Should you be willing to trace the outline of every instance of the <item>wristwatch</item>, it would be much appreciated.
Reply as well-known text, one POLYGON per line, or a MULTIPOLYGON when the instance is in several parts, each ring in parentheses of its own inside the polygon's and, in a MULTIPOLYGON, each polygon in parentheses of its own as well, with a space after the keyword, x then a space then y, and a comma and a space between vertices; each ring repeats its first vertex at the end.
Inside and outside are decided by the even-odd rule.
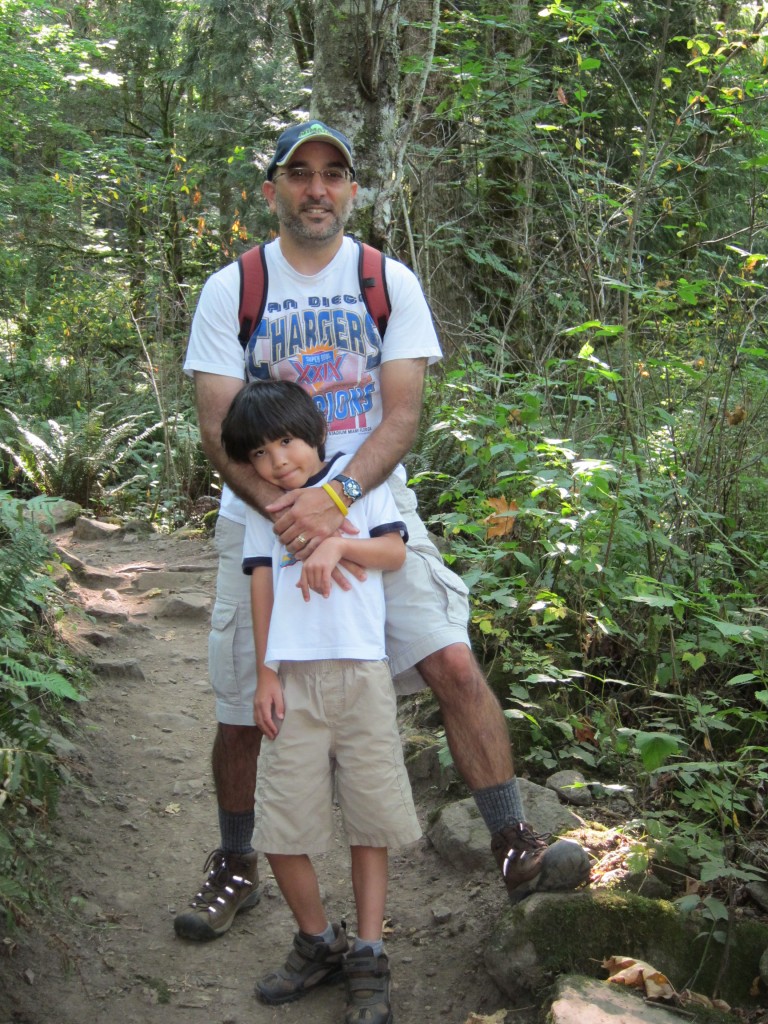
POLYGON ((332 479, 341 483, 342 487, 342 493, 344 497, 349 505, 362 497, 363 493, 361 485, 351 477, 339 474, 332 479))

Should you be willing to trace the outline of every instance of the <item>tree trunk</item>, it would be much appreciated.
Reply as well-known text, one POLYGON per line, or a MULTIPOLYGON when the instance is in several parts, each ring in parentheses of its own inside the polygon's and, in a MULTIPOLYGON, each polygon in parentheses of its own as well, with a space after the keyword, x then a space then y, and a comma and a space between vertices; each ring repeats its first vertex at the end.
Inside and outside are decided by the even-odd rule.
POLYGON ((380 248, 386 248, 392 215, 391 198, 392 173, 396 162, 399 88, 399 49, 397 35, 400 4, 395 0, 317 0, 315 26, 315 65, 311 109, 312 115, 340 129, 353 140, 359 184, 356 220, 356 234, 380 248))

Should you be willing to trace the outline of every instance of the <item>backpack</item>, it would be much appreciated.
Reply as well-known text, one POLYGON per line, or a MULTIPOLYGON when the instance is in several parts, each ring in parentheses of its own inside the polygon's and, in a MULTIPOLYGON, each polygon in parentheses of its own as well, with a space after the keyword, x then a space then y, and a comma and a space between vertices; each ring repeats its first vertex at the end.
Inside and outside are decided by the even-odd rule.
MULTIPOLYGON (((263 317, 267 299, 268 279, 266 257, 263 243, 247 251, 238 258, 240 277, 240 300, 238 317, 240 325, 239 339, 244 350, 263 317)), ((385 257, 383 253, 358 239, 354 239, 359 249, 358 268, 359 287, 366 307, 383 339, 391 310, 391 305, 385 277, 385 257)))

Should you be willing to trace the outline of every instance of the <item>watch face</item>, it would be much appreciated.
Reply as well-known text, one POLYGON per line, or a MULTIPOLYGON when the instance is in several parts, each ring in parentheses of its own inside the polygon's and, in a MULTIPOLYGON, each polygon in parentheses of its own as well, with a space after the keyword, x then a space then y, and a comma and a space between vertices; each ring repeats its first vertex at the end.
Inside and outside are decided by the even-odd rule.
POLYGON ((340 481, 342 485, 342 489, 345 497, 351 501, 354 501, 362 497, 362 489, 359 483, 351 478, 341 475, 335 478, 340 481))

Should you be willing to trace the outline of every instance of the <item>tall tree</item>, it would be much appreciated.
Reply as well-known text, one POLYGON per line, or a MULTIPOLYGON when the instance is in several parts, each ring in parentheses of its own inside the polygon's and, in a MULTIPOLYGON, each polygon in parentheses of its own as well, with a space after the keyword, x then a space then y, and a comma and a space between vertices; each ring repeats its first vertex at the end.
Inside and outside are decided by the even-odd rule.
MULTIPOLYGON (((422 21, 425 12, 423 4, 389 0, 352 4, 339 0, 316 0, 314 67, 311 110, 313 115, 336 124, 354 140, 357 160, 364 173, 358 198, 358 221, 361 232, 374 244, 386 249, 392 223, 392 203, 401 185, 403 156, 412 128, 412 121, 402 121, 403 99, 399 30, 403 21, 422 21)), ((428 69, 434 45, 434 32, 429 33, 424 59, 428 69)), ((437 7, 426 9, 431 22, 436 27, 437 7)), ((411 108, 418 108, 419 96, 411 97, 411 108)))

